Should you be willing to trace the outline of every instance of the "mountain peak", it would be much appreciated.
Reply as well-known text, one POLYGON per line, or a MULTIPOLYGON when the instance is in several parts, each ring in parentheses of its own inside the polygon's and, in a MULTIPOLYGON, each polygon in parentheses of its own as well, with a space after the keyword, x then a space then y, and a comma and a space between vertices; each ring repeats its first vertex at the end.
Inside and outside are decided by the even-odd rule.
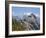
POLYGON ((34 15, 32 12, 31 16, 32 16, 36 19, 35 13, 34 15))

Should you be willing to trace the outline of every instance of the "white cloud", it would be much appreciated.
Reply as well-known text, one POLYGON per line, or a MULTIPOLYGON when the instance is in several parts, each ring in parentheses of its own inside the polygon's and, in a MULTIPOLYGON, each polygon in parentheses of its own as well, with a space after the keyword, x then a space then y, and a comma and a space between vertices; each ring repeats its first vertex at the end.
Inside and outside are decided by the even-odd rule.
POLYGON ((32 13, 24 13, 24 15, 30 15, 32 13))

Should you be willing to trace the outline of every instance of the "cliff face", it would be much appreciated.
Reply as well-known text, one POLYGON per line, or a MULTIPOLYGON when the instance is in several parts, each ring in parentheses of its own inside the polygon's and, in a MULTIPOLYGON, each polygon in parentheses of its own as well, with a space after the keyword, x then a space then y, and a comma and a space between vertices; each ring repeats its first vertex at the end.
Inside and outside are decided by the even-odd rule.
POLYGON ((31 15, 24 15, 22 18, 22 19, 17 16, 18 17, 14 17, 14 20, 15 18, 19 23, 20 21, 20 24, 24 26, 25 30, 39 30, 40 28, 40 18, 35 16, 34 14, 29 14, 31 15), (19 20, 17 20, 17 19, 18 19, 19 20))
POLYGON ((41 28, 39 28, 40 26, 40 20, 37 20, 41 18, 37 17, 33 14, 32 14, 26 17, 24 15, 25 19, 24 17, 25 20, 23 21, 27 23, 24 24, 26 24, 29 30, 33 29, 31 30, 37 30, 41 28))

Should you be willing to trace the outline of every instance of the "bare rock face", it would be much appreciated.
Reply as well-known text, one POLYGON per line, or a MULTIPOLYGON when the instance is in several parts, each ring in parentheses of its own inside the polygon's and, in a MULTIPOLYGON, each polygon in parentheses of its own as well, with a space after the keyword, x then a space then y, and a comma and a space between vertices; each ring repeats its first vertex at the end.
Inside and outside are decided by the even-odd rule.
POLYGON ((39 30, 40 28, 40 18, 36 17, 33 13, 29 15, 27 16, 28 15, 24 15, 22 19, 20 18, 17 17, 19 16, 13 18, 15 19, 19 19, 17 21, 19 20, 20 23, 24 25, 23 26, 27 29, 24 29, 28 31, 29 30, 39 30))
POLYGON ((24 20, 25 25, 26 23, 26 27, 27 29, 25 30, 36 30, 40 29, 39 26, 40 28, 40 24, 37 20, 37 17, 33 14, 32 14, 28 16, 23 16, 25 17, 24 20))

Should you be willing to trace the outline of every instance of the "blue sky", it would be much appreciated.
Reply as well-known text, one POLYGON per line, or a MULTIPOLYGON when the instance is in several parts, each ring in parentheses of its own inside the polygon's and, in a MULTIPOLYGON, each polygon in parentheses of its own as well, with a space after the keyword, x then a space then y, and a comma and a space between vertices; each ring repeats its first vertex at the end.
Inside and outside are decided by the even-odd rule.
POLYGON ((23 13, 31 13, 40 14, 40 8, 36 7, 38 8, 34 7, 12 7, 12 15, 15 16, 21 16, 25 14, 23 13))

